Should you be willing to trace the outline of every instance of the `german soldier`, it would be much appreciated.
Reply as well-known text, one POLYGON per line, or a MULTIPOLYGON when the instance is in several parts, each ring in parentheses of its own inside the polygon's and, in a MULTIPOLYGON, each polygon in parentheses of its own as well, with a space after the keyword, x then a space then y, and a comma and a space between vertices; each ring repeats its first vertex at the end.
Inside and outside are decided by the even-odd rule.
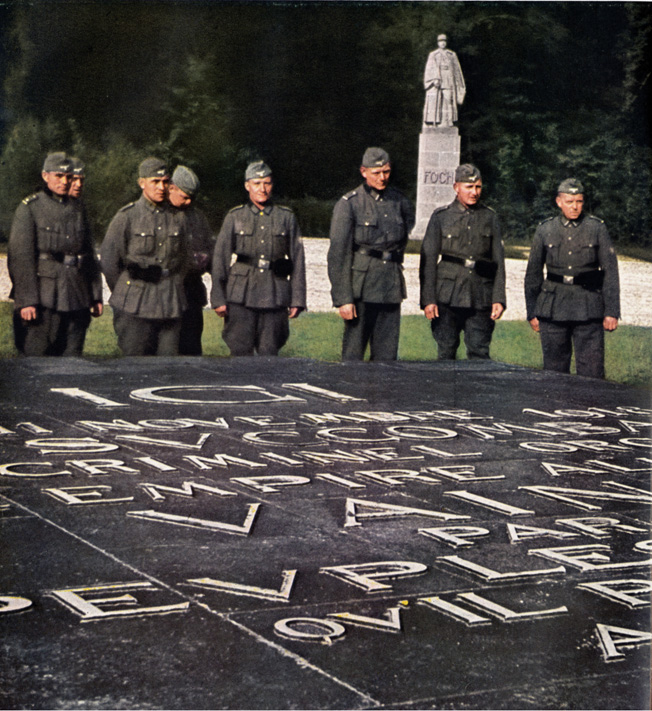
POLYGON ((525 295, 528 320, 533 330, 540 333, 545 369, 569 373, 572 351, 574 346, 577 375, 604 379, 604 331, 615 331, 620 315, 618 266, 616 254, 605 225, 601 219, 584 213, 584 189, 579 179, 565 179, 559 186, 556 201, 561 213, 540 223, 536 230, 525 275, 525 295), (543 272, 544 263, 546 268, 545 280, 543 272))
POLYGON ((182 214, 172 210, 166 202, 169 176, 166 164, 158 158, 147 158, 140 164, 138 183, 142 192, 139 199, 121 208, 111 221, 100 249, 102 269, 112 293, 109 302, 114 311, 114 326, 123 355, 178 355, 182 315, 186 305, 183 283, 185 278, 188 255, 182 214))
POLYGON ((86 333, 91 317, 102 314, 102 288, 101 277, 87 220, 79 202, 68 198, 72 169, 70 158, 64 152, 55 152, 46 157, 41 175, 46 187, 24 199, 17 208, 12 225, 8 250, 8 267, 13 286, 11 295, 15 302, 14 327, 16 345, 21 353, 31 356, 81 356, 86 333))
POLYGON ((225 319, 222 336, 233 356, 264 355, 275 356, 289 338, 288 318, 297 318, 306 305, 305 257, 297 220, 290 208, 274 204, 272 200, 273 181, 271 169, 261 160, 247 166, 244 185, 249 195, 249 201, 230 210, 226 216, 217 238, 213 259, 211 303, 217 315, 225 319))
POLYGON ((450 205, 435 210, 430 219, 422 244, 420 262, 421 307, 431 323, 432 332, 437 343, 439 360, 455 359, 463 330, 467 356, 470 359, 488 359, 491 340, 496 321, 502 316, 506 304, 504 250, 498 217, 493 210, 481 204, 482 180, 479 170, 471 164, 462 164, 456 169, 454 187, 456 198, 450 205))

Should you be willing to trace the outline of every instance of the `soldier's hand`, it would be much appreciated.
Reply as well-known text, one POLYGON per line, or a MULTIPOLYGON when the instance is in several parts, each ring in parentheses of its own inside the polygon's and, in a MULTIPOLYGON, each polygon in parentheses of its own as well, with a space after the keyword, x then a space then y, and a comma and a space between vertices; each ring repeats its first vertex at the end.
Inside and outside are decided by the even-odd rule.
POLYGON ((424 309, 424 315, 428 320, 432 320, 439 317, 438 306, 435 304, 428 304, 424 309))
POLYGON ((298 317, 303 310, 303 308, 301 307, 291 307, 288 312, 288 317, 291 319, 298 317))
POLYGON ((604 330, 609 331, 613 331, 617 329, 618 323, 618 319, 614 317, 605 317, 603 320, 603 326, 604 330))
POLYGON ((216 314, 221 318, 224 318, 227 314, 227 305, 223 305, 214 309, 216 314))
POLYGON ((352 320, 357 318, 357 313, 354 303, 346 304, 339 307, 339 313, 341 317, 345 320, 352 320))
POLYGON ((500 303, 493 303, 491 313, 491 319, 496 320, 500 319, 505 310, 503 305, 500 303))
POLYGON ((538 333, 540 331, 540 327, 538 318, 535 317, 529 321, 531 327, 534 331, 538 333))
POLYGON ((36 320, 37 316, 37 309, 33 306, 28 306, 30 307, 25 307, 20 310, 20 315, 23 320, 27 321, 36 320))
POLYGON ((103 304, 100 302, 95 302, 91 308, 90 310, 91 314, 92 317, 96 318, 101 316, 103 312, 103 304))

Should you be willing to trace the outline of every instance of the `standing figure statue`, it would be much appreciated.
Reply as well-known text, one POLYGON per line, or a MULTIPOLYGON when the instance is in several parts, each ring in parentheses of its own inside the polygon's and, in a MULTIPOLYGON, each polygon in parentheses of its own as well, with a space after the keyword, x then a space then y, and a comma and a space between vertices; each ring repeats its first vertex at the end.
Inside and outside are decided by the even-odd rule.
POLYGON ((436 127, 451 127, 458 118, 457 106, 463 103, 466 91, 465 83, 457 56, 453 51, 446 49, 447 43, 447 37, 444 33, 437 36, 438 48, 429 54, 424 73, 424 85, 426 92, 426 96, 424 108, 424 125, 436 127))

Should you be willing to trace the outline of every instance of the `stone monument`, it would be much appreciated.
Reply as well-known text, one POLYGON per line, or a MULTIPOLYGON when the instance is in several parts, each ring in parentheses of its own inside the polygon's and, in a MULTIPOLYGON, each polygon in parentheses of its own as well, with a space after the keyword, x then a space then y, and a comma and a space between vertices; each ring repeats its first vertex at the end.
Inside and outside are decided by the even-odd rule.
POLYGON ((422 239, 433 210, 451 202, 455 196, 453 189, 454 173, 460 159, 460 142, 459 131, 454 124, 458 119, 457 106, 462 104, 466 93, 465 83, 457 55, 447 48, 447 35, 439 34, 437 40, 438 48, 429 54, 424 73, 424 87, 426 91, 422 131, 420 135, 417 189, 416 222, 411 235, 412 239, 422 239))

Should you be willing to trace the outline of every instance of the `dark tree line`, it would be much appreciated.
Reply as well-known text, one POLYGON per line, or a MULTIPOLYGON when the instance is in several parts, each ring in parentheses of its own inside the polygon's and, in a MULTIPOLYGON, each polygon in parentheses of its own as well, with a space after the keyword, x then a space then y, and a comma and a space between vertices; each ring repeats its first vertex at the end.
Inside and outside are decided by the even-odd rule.
POLYGON ((384 145, 393 157, 396 184, 414 199, 423 98, 422 77, 427 54, 435 47, 437 34, 444 31, 460 59, 468 88, 458 124, 462 138, 462 160, 476 163, 484 174, 487 200, 501 213, 508 239, 528 239, 536 222, 551 212, 555 187, 561 179, 574 173, 586 183, 590 209, 606 219, 615 240, 646 246, 650 243, 650 129, 649 73, 650 7, 648 3, 530 2, 232 3, 140 1, 9 2, 2 10, 3 103, 0 172, 0 229, 6 236, 16 203, 37 186, 44 152, 62 148, 83 157, 88 167, 86 197, 98 240, 116 209, 137 195, 135 176, 138 162, 149 153, 192 166, 202 178, 202 203, 217 230, 225 210, 242 200, 243 170, 249 160, 262 157, 274 166, 277 193, 296 207, 305 234, 325 234, 333 201, 358 182, 357 167, 366 145, 384 145))

